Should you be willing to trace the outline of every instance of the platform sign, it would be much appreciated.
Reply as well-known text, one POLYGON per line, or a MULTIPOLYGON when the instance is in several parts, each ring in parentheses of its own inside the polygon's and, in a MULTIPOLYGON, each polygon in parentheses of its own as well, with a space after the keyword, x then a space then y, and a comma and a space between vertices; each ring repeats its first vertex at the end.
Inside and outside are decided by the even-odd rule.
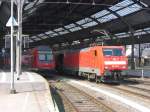
POLYGON ((5 53, 5 49, 3 47, 2 49, 2 53, 5 53))
MULTIPOLYGON (((22 46, 25 48, 29 48, 29 35, 22 35, 22 46)), ((11 46, 11 40, 10 35, 5 35, 4 39, 5 37, 5 48, 10 48, 11 46)), ((14 35, 15 39, 14 37, 14 44, 16 41, 17 35, 14 35)), ((18 44, 18 43, 17 42, 17 44, 18 44)))
POLYGON ((11 46, 11 41, 10 36, 5 36, 5 48, 10 48, 11 46))
POLYGON ((14 26, 18 26, 18 24, 15 19, 14 17, 10 17, 6 25, 7 27, 11 27, 12 23, 13 25, 14 26))
POLYGON ((6 55, 5 54, 5 50, 6 49, 2 48, 2 56, 6 55))

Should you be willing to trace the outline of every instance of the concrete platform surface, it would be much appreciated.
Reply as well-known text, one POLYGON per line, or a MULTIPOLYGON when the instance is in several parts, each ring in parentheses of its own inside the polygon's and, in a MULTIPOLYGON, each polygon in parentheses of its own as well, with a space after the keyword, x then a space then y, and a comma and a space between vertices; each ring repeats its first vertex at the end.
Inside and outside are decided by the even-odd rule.
POLYGON ((10 72, 8 72, 0 71, 0 112, 58 112, 58 109, 56 104, 54 100, 52 99, 51 94, 48 83, 43 77, 35 73, 31 72, 23 72, 21 76, 19 81, 16 80, 17 78, 16 74, 15 76, 15 88, 17 93, 15 94, 10 94, 10 86, 11 76, 10 72))
POLYGON ((125 74, 129 76, 137 76, 142 77, 142 72, 143 72, 143 77, 149 77, 150 79, 150 70, 144 69, 143 70, 143 71, 141 70, 143 69, 137 69, 135 70, 127 70, 125 74))

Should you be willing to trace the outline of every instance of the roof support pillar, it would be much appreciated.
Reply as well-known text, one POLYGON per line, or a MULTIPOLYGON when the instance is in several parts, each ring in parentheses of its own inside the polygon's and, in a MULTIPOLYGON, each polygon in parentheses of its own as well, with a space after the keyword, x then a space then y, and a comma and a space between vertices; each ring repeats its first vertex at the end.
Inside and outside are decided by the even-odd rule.
POLYGON ((17 5, 18 19, 18 31, 16 43, 17 43, 16 46, 16 66, 17 80, 19 80, 19 77, 22 73, 22 69, 21 71, 22 67, 21 69, 22 63, 21 59, 22 61, 22 14, 23 10, 24 0, 17 0, 16 3, 17 1, 17 5))
POLYGON ((141 65, 141 45, 139 41, 139 68, 141 65))
POLYGON ((134 33, 133 29, 130 28, 130 32, 131 42, 132 43, 131 46, 132 46, 131 49, 132 49, 131 56, 131 69, 133 69, 134 71, 135 67, 135 58, 134 53, 135 55, 134 50, 134 33))

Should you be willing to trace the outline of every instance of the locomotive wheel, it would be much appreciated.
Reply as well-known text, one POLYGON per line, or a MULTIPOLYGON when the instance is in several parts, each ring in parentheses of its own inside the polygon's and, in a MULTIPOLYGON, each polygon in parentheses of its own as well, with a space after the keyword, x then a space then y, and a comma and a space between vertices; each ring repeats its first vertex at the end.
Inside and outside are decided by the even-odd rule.
POLYGON ((118 79, 120 80, 123 80, 123 76, 122 76, 121 72, 118 72, 118 77, 119 75, 118 79))
POLYGON ((111 79, 115 79, 114 78, 115 73, 114 72, 110 73, 112 74, 111 77, 111 79))
POLYGON ((96 83, 99 83, 98 75, 97 77, 95 74, 95 79, 96 83))
POLYGON ((90 81, 90 74, 86 75, 88 76, 88 81, 90 81))
POLYGON ((117 74, 118 73, 114 72, 113 77, 114 80, 117 80, 117 74))

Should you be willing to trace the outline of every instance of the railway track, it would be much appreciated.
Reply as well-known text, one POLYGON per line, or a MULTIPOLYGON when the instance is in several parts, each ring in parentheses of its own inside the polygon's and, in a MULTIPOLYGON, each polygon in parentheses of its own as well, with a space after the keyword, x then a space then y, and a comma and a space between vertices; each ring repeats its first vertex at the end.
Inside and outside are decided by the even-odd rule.
MULTIPOLYGON (((106 105, 103 102, 102 104, 102 99, 100 99, 90 96, 86 93, 66 83, 62 81, 58 82, 54 82, 50 84, 53 89, 58 92, 58 93, 62 99, 65 110, 64 112, 114 112, 114 110, 110 108, 106 105)), ((146 94, 150 92, 149 90, 147 90, 140 88, 128 85, 122 85, 121 87, 117 86, 108 85, 104 84, 100 84, 100 86, 104 86, 121 91, 127 94, 127 95, 131 95, 139 97, 143 99, 150 99, 150 96, 146 94), (139 91, 136 91, 137 90, 139 91)), ((57 79, 56 77, 55 81, 57 79)), ((135 81, 134 83, 136 83, 135 81)))
POLYGON ((144 95, 135 91, 128 90, 123 88, 116 87, 112 87, 118 90, 123 91, 126 93, 127 93, 141 97, 145 99, 150 99, 150 96, 144 95))
POLYGON ((145 85, 150 85, 150 81, 146 81, 141 79, 141 80, 134 79, 130 79, 128 80, 124 80, 125 85, 126 84, 131 83, 135 83, 145 85))
POLYGON ((54 83, 50 83, 50 87, 51 87, 57 91, 57 92, 61 97, 64 103, 65 112, 115 112, 115 111, 107 106, 108 105, 103 104, 101 100, 91 96, 88 94, 64 82, 54 82, 56 83, 52 82, 54 83))
MULTIPOLYGON (((136 87, 133 87, 133 86, 126 86, 126 85, 125 86, 123 85, 124 86, 118 87, 118 86, 106 85, 106 84, 101 84, 102 86, 104 86, 104 87, 109 87, 109 88, 116 89, 116 90, 119 90, 121 91, 128 94, 135 95, 144 99, 150 99, 150 96, 146 95, 137 92, 136 90, 139 90, 139 88, 136 87), (134 89, 135 91, 128 90, 128 88, 132 89, 133 90, 134 89), (125 88, 124 87, 125 87, 125 88)), ((148 91, 144 89, 141 90, 143 92, 147 92, 148 94, 149 90, 148 91)))
POLYGON ((150 93, 150 90, 142 88, 129 85, 124 85, 127 87, 134 89, 140 90, 144 92, 150 93))

